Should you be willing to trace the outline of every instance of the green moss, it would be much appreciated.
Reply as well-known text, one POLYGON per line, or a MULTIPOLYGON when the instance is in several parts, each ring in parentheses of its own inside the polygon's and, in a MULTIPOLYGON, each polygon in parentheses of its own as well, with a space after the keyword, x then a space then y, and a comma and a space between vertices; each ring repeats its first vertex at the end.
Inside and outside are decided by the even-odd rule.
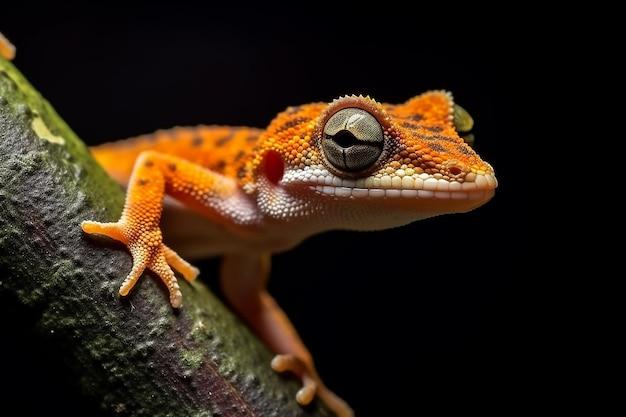
POLYGON ((11 113, 17 123, 21 123, 47 144, 45 158, 54 158, 54 164, 59 164, 62 172, 76 186, 80 180, 81 189, 85 192, 86 196, 106 209, 109 214, 108 218, 113 219, 118 216, 123 205, 123 194, 119 193, 120 188, 90 156, 88 149, 77 136, 59 116, 49 103, 32 86, 10 62, 0 58, 0 106, 4 100, 3 112, 11 113))
POLYGON ((205 359, 206 352, 201 349, 194 349, 192 350, 184 350, 181 352, 181 356, 183 363, 185 367, 185 371, 193 371, 198 369, 203 363, 205 359))

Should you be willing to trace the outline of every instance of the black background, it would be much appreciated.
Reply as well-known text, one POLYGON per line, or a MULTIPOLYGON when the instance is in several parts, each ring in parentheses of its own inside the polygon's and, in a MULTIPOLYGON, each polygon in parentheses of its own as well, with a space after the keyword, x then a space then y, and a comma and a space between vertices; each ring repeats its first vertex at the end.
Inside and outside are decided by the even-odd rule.
MULTIPOLYGON (((471 213, 431 219, 393 230, 373 233, 334 232, 312 237, 293 251, 275 256, 270 290, 292 319, 313 354, 325 382, 355 408, 358 417, 408 415, 456 412, 497 412, 517 409, 518 403, 516 316, 514 276, 521 272, 526 249, 526 201, 522 162, 526 157, 523 128, 513 110, 525 94, 519 74, 525 62, 524 44, 513 30, 506 30, 507 15, 478 21, 468 16, 451 17, 452 10, 419 12, 378 7, 368 14, 364 5, 343 11, 324 6, 287 15, 258 8, 218 10, 211 6, 158 5, 142 8, 109 6, 2 9, 0 30, 19 47, 15 63, 85 142, 95 144, 177 125, 220 124, 264 126, 284 107, 313 101, 328 101, 342 94, 364 93, 386 102, 400 102, 428 89, 449 89, 475 119, 476 151, 494 166, 501 185, 491 203, 471 213)), ((36 331, 19 325, 10 314, 0 317, 3 335, 0 348, 3 384, 0 397, 4 409, 18 409, 20 415, 99 416, 98 408, 80 395, 75 376, 67 370, 59 356, 36 331)), ((215 285, 217 260, 201 264, 203 279, 215 285)), ((7 310, 16 310, 13 300, 2 298, 7 310)))

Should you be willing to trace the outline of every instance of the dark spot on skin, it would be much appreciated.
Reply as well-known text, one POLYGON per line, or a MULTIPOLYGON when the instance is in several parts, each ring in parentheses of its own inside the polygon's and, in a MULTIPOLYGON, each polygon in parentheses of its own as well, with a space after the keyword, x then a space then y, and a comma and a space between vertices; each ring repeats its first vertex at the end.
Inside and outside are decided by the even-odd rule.
POLYGON ((221 160, 219 161, 218 161, 214 168, 214 170, 220 173, 223 173, 224 170, 227 164, 226 165, 226 161, 222 160, 221 160))
POLYGON ((277 133, 299 125, 310 121, 310 119, 305 117, 296 117, 290 120, 289 120, 277 129, 277 133))
POLYGON ((139 179, 138 184, 141 186, 143 186, 147 184, 148 182, 148 180, 144 179, 139 179))
POLYGON ((458 143, 458 138, 449 136, 439 135, 435 135, 437 139, 443 141, 447 142, 458 143))
POLYGON ((428 126, 430 127, 425 127, 423 128, 432 132, 439 132, 443 130, 441 127, 437 126, 428 126))
POLYGON ((234 159, 235 162, 242 158, 245 154, 246 153, 242 150, 240 150, 236 155, 234 159))
POLYGON ((464 146, 458 146, 457 149, 459 152, 465 155, 469 155, 471 154, 468 148, 464 146))
POLYGON ((192 141, 192 146, 195 147, 200 147, 203 143, 203 138, 198 136, 199 137, 194 137, 192 141))
POLYGON ((422 117, 424 116, 417 114, 410 116, 410 119, 416 121, 420 121, 424 118, 422 117))
POLYGON ((401 124, 402 126, 410 129, 414 129, 418 128, 419 125, 412 122, 406 121, 401 124))
POLYGON ((172 171, 176 171, 177 166, 176 165, 175 163, 170 163, 169 165, 168 163, 168 168, 172 171))
POLYGON ((258 135, 249 135, 246 139, 246 140, 248 143, 252 143, 256 141, 258 137, 258 135))
POLYGON ((215 145, 217 147, 221 147, 233 139, 234 135, 233 133, 229 134, 216 140, 215 145))
POLYGON ((151 160, 147 160, 145 163, 145 167, 152 167, 154 165, 152 161, 151 160))
POLYGON ((445 148, 442 145, 435 143, 431 144, 429 144, 430 149, 431 149, 438 152, 445 152, 445 148))
POLYGON ((244 178, 246 174, 246 170, 245 166, 241 166, 238 170, 237 173, 237 177, 240 178, 244 178))
POLYGON ((446 136, 442 135, 431 135, 433 136, 427 135, 419 135, 419 138, 426 141, 436 141, 453 142, 457 142, 458 144, 458 141, 451 137, 446 136))

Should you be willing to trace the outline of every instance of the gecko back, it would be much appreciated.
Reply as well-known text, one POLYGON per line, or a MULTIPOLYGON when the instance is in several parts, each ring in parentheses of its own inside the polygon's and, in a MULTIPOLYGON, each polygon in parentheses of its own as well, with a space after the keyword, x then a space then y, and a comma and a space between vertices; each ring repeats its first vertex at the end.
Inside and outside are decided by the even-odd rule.
POLYGON ((196 127, 179 127, 167 130, 161 130, 154 133, 131 138, 124 140, 102 144, 91 148, 92 154, 101 166, 114 178, 121 184, 127 184, 135 162, 141 152, 151 150, 166 154, 177 156, 218 173, 234 178, 239 175, 247 149, 252 150, 262 130, 256 128, 216 126, 198 126, 196 127))

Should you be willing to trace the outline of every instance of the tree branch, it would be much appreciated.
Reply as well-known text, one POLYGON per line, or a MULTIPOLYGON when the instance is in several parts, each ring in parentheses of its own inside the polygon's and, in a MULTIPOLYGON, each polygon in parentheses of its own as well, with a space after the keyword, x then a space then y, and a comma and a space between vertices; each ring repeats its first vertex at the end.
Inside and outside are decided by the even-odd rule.
POLYGON ((0 268, 3 272, 2 289, 15 295, 23 307, 40 315, 39 326, 47 333, 54 333, 53 341, 64 347, 68 361, 77 372, 86 391, 112 414, 134 416, 198 416, 265 416, 286 417, 331 415, 318 404, 306 409, 300 408, 294 401, 299 382, 273 374, 270 368, 271 353, 200 283, 190 285, 180 279, 184 300, 184 308, 178 313, 170 308, 166 291, 154 278, 142 279, 133 295, 121 300, 116 291, 131 267, 131 257, 124 247, 83 235, 78 223, 86 218, 112 222, 119 218, 123 202, 123 192, 94 161, 81 141, 10 63, 0 58, 0 268))

